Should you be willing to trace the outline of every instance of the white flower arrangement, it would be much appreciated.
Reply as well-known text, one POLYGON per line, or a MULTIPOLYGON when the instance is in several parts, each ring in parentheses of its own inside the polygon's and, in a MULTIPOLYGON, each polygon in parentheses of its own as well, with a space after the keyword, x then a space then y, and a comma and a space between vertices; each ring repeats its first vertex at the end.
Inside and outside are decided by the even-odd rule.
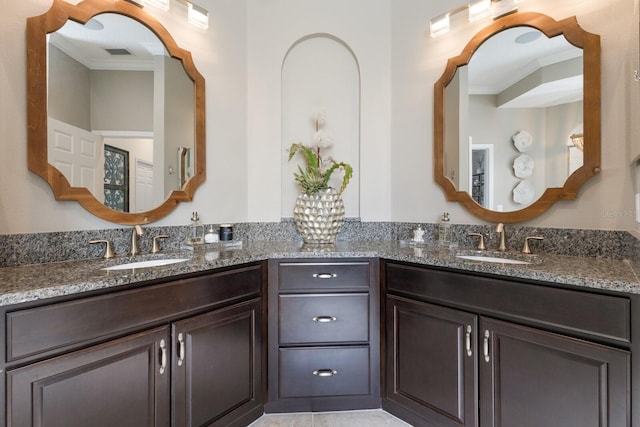
POLYGON ((330 157, 324 158, 321 155, 321 150, 331 148, 333 141, 331 137, 323 128, 326 123, 326 117, 324 109, 319 109, 312 117, 312 122, 315 133, 313 137, 315 145, 309 147, 299 143, 293 143, 289 149, 289 161, 299 151, 305 159, 306 169, 304 170, 298 165, 298 172, 294 172, 294 177, 305 193, 314 194, 320 190, 328 187, 329 180, 334 171, 341 168, 344 172, 344 175, 341 188, 338 193, 342 193, 348 184, 353 174, 353 170, 351 166, 343 162, 337 162, 330 157))

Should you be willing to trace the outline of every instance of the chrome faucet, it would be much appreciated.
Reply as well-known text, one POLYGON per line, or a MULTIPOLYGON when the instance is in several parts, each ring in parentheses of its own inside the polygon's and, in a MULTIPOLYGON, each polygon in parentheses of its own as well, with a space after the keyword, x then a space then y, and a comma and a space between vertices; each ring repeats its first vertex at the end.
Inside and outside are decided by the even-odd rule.
POLYGON ((496 232, 500 234, 500 240, 499 245, 497 250, 503 252, 507 250, 506 245, 505 234, 504 225, 503 223, 499 223, 496 228, 496 232))
POLYGON ((134 227, 132 231, 131 239, 131 243, 129 255, 134 256, 140 253, 138 242, 138 236, 144 235, 144 231, 140 225, 134 225, 134 227))

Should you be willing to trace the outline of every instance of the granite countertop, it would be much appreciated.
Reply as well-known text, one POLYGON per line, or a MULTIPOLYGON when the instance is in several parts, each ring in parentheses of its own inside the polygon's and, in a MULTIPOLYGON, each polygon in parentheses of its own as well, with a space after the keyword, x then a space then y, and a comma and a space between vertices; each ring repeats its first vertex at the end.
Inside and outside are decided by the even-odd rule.
MULTIPOLYGON (((135 283, 275 258, 319 258, 379 257, 386 259, 481 273, 618 292, 640 294, 640 281, 635 272, 635 265, 631 261, 541 254, 528 256, 519 253, 487 254, 527 260, 530 264, 505 264, 463 260, 455 257, 463 250, 445 249, 427 245, 419 246, 399 241, 340 241, 333 245, 308 246, 298 242, 246 241, 235 242, 231 245, 217 244, 199 246, 194 249, 167 252, 154 255, 142 255, 134 258, 118 257, 108 260, 96 259, 0 268, 0 305, 4 306, 107 288, 124 286, 135 283), (103 267, 155 258, 188 258, 188 261, 152 268, 105 271, 103 267)), ((476 251, 464 250, 471 255, 476 251)))

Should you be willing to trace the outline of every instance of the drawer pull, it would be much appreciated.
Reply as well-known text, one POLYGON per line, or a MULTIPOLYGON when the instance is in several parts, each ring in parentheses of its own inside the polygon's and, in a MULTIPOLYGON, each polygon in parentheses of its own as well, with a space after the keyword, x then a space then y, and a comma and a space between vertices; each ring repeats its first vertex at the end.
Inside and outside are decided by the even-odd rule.
POLYGON ((334 273, 314 273, 313 276, 314 278, 323 279, 329 279, 336 278, 338 274, 334 273))
POLYGON ((484 338, 483 353, 485 362, 490 362, 489 346, 490 332, 486 329, 484 333, 484 338))
POLYGON ((333 376, 337 374, 337 372, 336 370, 328 369, 321 369, 313 371, 313 375, 315 375, 319 377, 329 377, 333 376))
POLYGON ((166 369, 167 363, 167 352, 166 343, 164 339, 161 339, 160 343, 159 345, 161 354, 160 357, 160 369, 159 371, 160 375, 163 375, 166 369))
POLYGON ((466 329, 465 346, 467 356, 472 356, 471 339, 472 328, 471 325, 467 325, 466 329))
POLYGON ((179 349, 178 350, 178 358, 177 362, 178 366, 182 366, 184 362, 185 356, 185 346, 184 337, 182 333, 179 333, 178 336, 179 349))
POLYGON ((337 318, 332 316, 317 316, 312 318, 313 321, 319 323, 329 323, 333 322, 337 320, 337 318))

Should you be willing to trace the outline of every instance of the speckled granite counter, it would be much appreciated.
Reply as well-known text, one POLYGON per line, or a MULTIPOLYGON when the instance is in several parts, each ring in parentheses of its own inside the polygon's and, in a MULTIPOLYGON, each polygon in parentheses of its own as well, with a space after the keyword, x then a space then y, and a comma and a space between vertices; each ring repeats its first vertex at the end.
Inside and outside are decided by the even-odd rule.
MULTIPOLYGON (((336 258, 359 257, 377 257, 426 265, 526 279, 612 291, 640 294, 640 281, 634 271, 634 266, 630 261, 551 255, 534 255, 532 264, 500 264, 463 260, 455 257, 455 252, 431 246, 410 246, 397 241, 348 241, 338 242, 334 245, 309 247, 296 242, 249 241, 237 246, 206 245, 192 250, 173 251, 159 254, 138 256, 135 261, 153 258, 189 258, 189 261, 158 267, 132 270, 104 271, 103 267, 130 262, 132 258, 122 257, 109 260, 85 260, 0 268, 0 302, 2 306, 107 288, 241 264, 273 258, 330 257, 336 258)), ((512 253, 512 257, 522 257, 517 253, 512 253)))

